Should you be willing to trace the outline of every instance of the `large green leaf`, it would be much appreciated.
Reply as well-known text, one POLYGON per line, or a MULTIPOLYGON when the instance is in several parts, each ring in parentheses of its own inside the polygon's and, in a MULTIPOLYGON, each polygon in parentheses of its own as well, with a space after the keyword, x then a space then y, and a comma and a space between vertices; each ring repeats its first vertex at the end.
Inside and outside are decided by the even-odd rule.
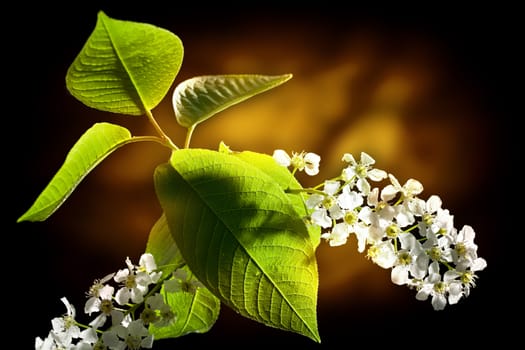
POLYGON ((270 326, 304 335, 316 341, 320 341, 317 325, 316 307, 317 303, 318 275, 315 249, 304 222, 280 184, 258 168, 233 155, 203 149, 185 149, 174 151, 169 163, 158 166, 155 172, 156 191, 167 219, 169 228, 187 264, 200 281, 226 304, 244 316, 270 326))
POLYGON ((277 75, 275 76, 248 74, 243 74, 239 75, 219 75, 199 76, 184 81, 177 85, 172 96, 172 101, 177 121, 183 127, 190 128, 211 117, 215 114, 231 106, 258 94, 280 85, 292 78, 292 74, 277 75))
MULTIPOLYGON (((160 292, 164 295, 165 302, 170 306, 171 310, 176 316, 175 322, 165 326, 161 327, 150 325, 150 330, 156 339, 173 338, 182 336, 189 333, 203 333, 208 331, 215 323, 218 317, 220 309, 220 300, 215 296, 206 288, 200 284, 194 276, 191 276, 190 280, 184 283, 195 286, 199 285, 199 287, 195 287, 190 290, 182 290, 174 292, 169 292, 163 287, 160 292)), ((167 225, 166 216, 163 214, 155 224, 150 233, 147 244, 146 251, 154 255, 158 267, 162 270, 164 274, 170 274, 177 268, 183 268, 189 271, 186 267, 181 267, 184 263, 182 256, 167 225)))
POLYGON ((157 106, 169 90, 181 66, 183 57, 183 48, 181 40, 172 32, 149 24, 118 20, 108 17, 104 12, 99 11, 95 28, 82 49, 68 70, 66 77, 66 86, 73 96, 88 106, 100 110, 130 115, 141 115, 157 106))
POLYGON ((26 221, 44 221, 56 211, 65 201, 85 176, 103 160, 114 151, 120 147, 126 144, 134 141, 128 129, 120 126, 108 123, 96 123, 84 133, 71 149, 61 167, 38 197, 30 208, 22 216, 18 218, 17 222, 26 221))

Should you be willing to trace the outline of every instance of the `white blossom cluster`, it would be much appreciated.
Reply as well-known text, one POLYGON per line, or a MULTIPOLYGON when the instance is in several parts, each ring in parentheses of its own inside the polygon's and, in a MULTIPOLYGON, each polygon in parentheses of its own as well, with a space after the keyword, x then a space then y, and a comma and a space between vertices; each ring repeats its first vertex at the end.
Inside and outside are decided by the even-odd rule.
MULTIPOLYGON (((458 231, 454 226, 453 217, 447 209, 443 209, 440 197, 433 195, 425 201, 417 196, 423 191, 422 183, 411 178, 402 185, 393 175, 373 167, 375 160, 363 151, 358 162, 351 154, 345 154, 342 159, 346 166, 338 177, 326 181, 318 187, 303 190, 306 194, 305 204, 310 211, 308 222, 322 228, 321 238, 327 241, 331 247, 345 244, 351 234, 355 234, 359 252, 366 252, 366 256, 382 268, 391 270, 391 281, 397 285, 405 285, 416 290, 416 300, 426 300, 431 296, 431 304, 435 310, 443 310, 447 304, 456 304, 461 298, 469 296, 471 288, 475 287, 476 273, 484 269, 487 264, 485 260, 477 255, 477 246, 474 242, 475 233, 472 227, 466 225, 458 231), (370 183, 387 180, 391 182, 381 190, 370 183)), ((310 154, 309 158, 316 161, 309 163, 309 167, 317 170, 306 174, 313 175, 318 173, 320 156, 302 152, 300 156, 305 160, 305 155, 310 154)), ((277 163, 287 166, 291 165, 284 162, 283 150, 278 150, 273 153, 277 163)))
MULTIPOLYGON (((153 324, 158 327, 166 326, 175 321, 175 315, 169 306, 165 303, 163 295, 157 292, 162 273, 158 271, 153 255, 146 253, 139 258, 139 265, 133 265, 128 256, 126 260, 127 267, 95 281, 87 293, 88 298, 84 307, 84 311, 87 315, 95 317, 86 325, 78 322, 75 308, 66 297, 60 298, 67 308, 67 313, 51 320, 52 328, 45 339, 37 337, 35 343, 35 350, 115 350, 152 348, 154 338, 148 329, 148 325, 153 324), (108 283, 113 281, 118 287, 115 293, 115 287, 108 283), (140 313, 138 318, 135 313, 140 313)), ((163 282, 165 287, 175 291, 186 283, 184 276, 177 276, 178 270, 173 274, 175 278, 163 282)))

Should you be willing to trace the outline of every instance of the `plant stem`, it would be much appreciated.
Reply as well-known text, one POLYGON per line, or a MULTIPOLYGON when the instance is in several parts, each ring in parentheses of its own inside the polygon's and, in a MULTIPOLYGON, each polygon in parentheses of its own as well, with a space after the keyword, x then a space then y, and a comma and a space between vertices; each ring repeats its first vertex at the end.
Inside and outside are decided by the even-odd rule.
POLYGON ((189 146, 193 132, 195 128, 196 124, 193 124, 193 125, 189 127, 187 131, 186 138, 184 146, 184 148, 189 148, 189 146))
POLYGON ((317 190, 314 188, 299 188, 293 189, 289 188, 285 190, 286 193, 297 194, 307 193, 312 194, 319 194, 324 196, 328 195, 324 192, 319 190, 317 190))
POLYGON ((157 132, 158 132, 162 139, 169 147, 175 150, 179 149, 168 136, 161 128, 155 119, 153 115, 150 110, 146 110, 146 114, 149 120, 157 132))

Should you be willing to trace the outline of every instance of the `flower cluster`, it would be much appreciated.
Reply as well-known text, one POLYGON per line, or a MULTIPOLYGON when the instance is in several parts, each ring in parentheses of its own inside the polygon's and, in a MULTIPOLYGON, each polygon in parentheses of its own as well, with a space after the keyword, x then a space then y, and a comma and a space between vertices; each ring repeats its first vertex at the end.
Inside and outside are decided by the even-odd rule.
MULTIPOLYGON (((84 311, 88 316, 95 316, 87 326, 78 322, 75 308, 66 297, 60 298, 68 310, 65 315, 51 319, 52 328, 45 339, 37 337, 35 341, 35 349, 40 350, 68 349, 75 350, 102 349, 118 350, 131 349, 152 348, 154 338, 147 328, 151 324, 160 327, 166 326, 175 321, 175 315, 169 306, 165 303, 163 295, 158 292, 162 279, 162 273, 158 271, 153 255, 146 253, 139 258, 139 265, 133 265, 129 257, 125 260, 127 267, 95 281, 87 293, 88 298, 84 307, 84 311), (118 289, 108 283, 112 281, 116 284, 118 289)), ((168 281, 175 282, 180 279, 175 278, 168 281)))
MULTIPOLYGON (((416 290, 416 300, 427 300, 430 296, 432 305, 435 310, 443 310, 447 304, 456 304, 461 298, 469 296, 471 288, 475 286, 476 274, 487 266, 485 259, 477 256, 477 246, 474 242, 475 234, 473 228, 467 225, 458 231, 454 226, 453 217, 447 209, 443 209, 440 197, 433 195, 425 201, 417 196, 423 191, 422 183, 411 178, 402 185, 393 175, 373 167, 375 160, 363 151, 358 162, 351 154, 345 154, 342 159, 346 166, 338 177, 328 180, 316 187, 303 189, 307 195, 304 203, 310 211, 308 222, 322 229, 321 238, 327 241, 331 247, 345 244, 351 234, 355 234, 358 252, 366 252, 367 257, 382 268, 391 269, 391 281, 398 285, 405 285, 416 290), (371 183, 387 180, 391 181, 381 191, 371 183)), ((279 164, 286 165, 282 160, 281 151, 276 151, 273 156, 279 164)), ((320 160, 317 155, 316 172, 320 160)))

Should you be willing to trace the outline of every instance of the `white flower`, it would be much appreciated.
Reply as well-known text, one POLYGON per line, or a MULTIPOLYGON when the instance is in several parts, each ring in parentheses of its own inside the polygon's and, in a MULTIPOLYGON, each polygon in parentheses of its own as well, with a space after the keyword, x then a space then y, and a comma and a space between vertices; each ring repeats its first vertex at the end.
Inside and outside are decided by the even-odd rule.
MULTIPOLYGON (((329 215, 327 209, 321 206, 317 206, 310 216, 312 223, 319 226, 323 228, 328 228, 332 226, 332 220, 329 215)), ((314 194, 313 196, 318 196, 314 194)))
MULTIPOLYGON (((75 350, 90 350, 94 349, 95 344, 100 345, 101 345, 102 340, 99 340, 95 329, 93 328, 87 328, 82 331, 80 335, 80 339, 78 343, 76 345, 74 349, 75 350)), ((99 347, 95 347, 96 350, 99 347)))
POLYGON ((311 152, 302 152, 300 153, 292 152, 292 157, 289 156, 287 152, 281 149, 273 151, 273 157, 279 165, 286 167, 292 166, 294 170, 305 171, 306 174, 312 176, 319 174, 319 164, 321 159, 319 155, 315 153, 311 152))
POLYGON ((391 271, 391 280, 394 284, 399 285, 403 285, 408 283, 410 278, 409 277, 409 267, 412 261, 412 257, 411 257, 410 253, 404 250, 402 250, 397 252, 398 259, 391 271))
POLYGON ((100 279, 95 279, 92 286, 90 287, 88 292, 87 295, 91 297, 99 298, 100 296, 100 290, 104 288, 106 285, 105 283, 109 281, 113 278, 115 274, 111 273, 100 279))
POLYGON ((447 304, 447 300, 446 296, 449 289, 448 287, 448 283, 442 280, 439 271, 439 264, 436 262, 432 262, 429 267, 429 274, 424 280, 420 288, 416 294, 416 300, 427 300, 430 295, 432 298, 431 303, 435 311, 436 310, 443 310, 447 304))
POLYGON ((475 236, 475 232, 471 226, 465 225, 457 234, 453 239, 452 243, 456 246, 453 251, 453 260, 456 265, 463 264, 469 264, 473 262, 478 258, 477 253, 477 244, 474 243, 475 236))
POLYGON ((122 314, 122 311, 115 310, 114 307, 112 297, 113 291, 113 287, 107 286, 107 295, 101 295, 101 298, 90 298, 86 304, 85 312, 90 315, 94 312, 99 312, 99 315, 88 324, 97 330, 99 328, 105 324, 109 316, 113 317, 117 317, 117 314, 122 314))
POLYGON ((313 223, 323 228, 327 228, 332 226, 332 221, 343 218, 344 214, 336 199, 335 194, 340 189, 340 183, 337 181, 325 180, 323 191, 326 194, 315 193, 310 195, 305 202, 307 208, 314 209, 310 216, 313 223))
POLYGON ((415 198, 411 203, 411 209, 416 216, 422 217, 422 220, 428 225, 432 224, 432 218, 434 214, 440 209, 442 205, 442 201, 440 197, 436 195, 431 195, 426 202, 425 200, 419 198, 415 198))
POLYGON ((291 164, 291 158, 286 151, 285 151, 281 149, 278 149, 273 152, 273 157, 279 165, 286 167, 289 167, 291 164))
POLYGON ((305 171, 307 175, 313 176, 318 174, 319 172, 319 164, 321 159, 320 156, 314 153, 310 152, 309 152, 304 155, 304 161, 305 165, 304 170, 305 171))
POLYGON ((475 272, 483 270, 486 268, 487 264, 486 260, 483 258, 479 257, 477 258, 476 258, 470 262, 470 270, 473 272, 475 272))
POLYGON ((142 278, 146 280, 150 279, 150 283, 155 283, 159 280, 163 273, 157 270, 157 266, 153 256, 151 253, 145 253, 141 255, 139 261, 139 265, 137 268, 137 274, 139 279, 142 278))
POLYGON ((430 228, 432 233, 438 235, 436 234, 447 236, 454 231, 454 226, 453 215, 451 215, 448 209, 444 209, 438 208, 433 222, 430 228))
POLYGON ((54 318, 51 320, 52 326, 52 330, 50 331, 45 339, 38 337, 35 338, 35 350, 42 350, 69 349, 73 347, 73 340, 81 337, 81 332, 75 321, 76 313, 74 306, 70 303, 65 296, 60 299, 66 307, 67 313, 63 316, 54 318))
POLYGON ((395 176, 391 174, 387 174, 392 184, 385 186, 381 192, 381 197, 384 201, 388 201, 394 198, 397 193, 401 193, 403 200, 407 199, 411 199, 415 197, 423 191, 423 185, 418 181, 414 179, 408 179, 402 187, 399 182, 395 176))
POLYGON ((44 339, 37 337, 35 339, 35 350, 53 350, 57 348, 57 346, 54 340, 52 332, 49 332, 47 337, 44 339))
POLYGON ((84 312, 89 315, 94 312, 98 312, 103 311, 102 305, 103 301, 109 301, 111 304, 112 296, 113 298, 114 287, 108 285, 104 285, 98 288, 96 293, 87 300, 84 308, 84 312))
MULTIPOLYGON (((487 265, 485 259, 481 258, 477 258, 470 264, 459 264, 456 269, 448 270, 444 275, 444 279, 449 282, 457 284, 461 290, 462 295, 468 297, 470 293, 471 288, 476 287, 475 281, 477 277, 476 272, 484 269, 487 265)), ((458 299, 462 296, 459 294, 458 299)))
POLYGON ((372 245, 368 250, 367 255, 372 261, 381 267, 385 269, 392 268, 397 260, 397 256, 394 247, 389 239, 372 245))
POLYGON ((121 283, 122 287, 117 292, 114 299, 121 305, 127 304, 130 300, 134 303, 141 303, 145 294, 148 292, 148 286, 151 282, 151 278, 147 274, 141 273, 140 275, 136 273, 136 267, 131 262, 128 256, 126 259, 127 268, 119 270, 115 275, 114 279, 117 283, 121 283))
POLYGON ((170 306, 165 303, 163 296, 159 293, 155 293, 154 295, 148 297, 145 302, 147 307, 153 310, 158 311, 158 319, 154 322, 155 326, 159 327, 168 326, 171 322, 175 321, 176 317, 175 313, 171 310, 170 306))
POLYGON ((428 270, 429 259, 421 244, 412 233, 403 233, 398 236, 401 244, 401 250, 397 252, 397 260, 391 272, 391 279, 393 283, 399 285, 410 284, 411 278, 422 279, 425 277, 428 270))
POLYGON ((347 185, 342 188, 342 192, 337 198, 337 202, 342 209, 353 210, 358 207, 362 205, 364 201, 363 197, 358 193, 350 189, 350 186, 347 185))
POLYGON ((371 242, 378 242, 382 240, 385 236, 386 228, 393 224, 393 219, 395 212, 393 207, 389 206, 385 206, 379 210, 374 210, 369 207, 363 207, 359 213, 358 216, 359 219, 368 226, 369 233, 367 239, 371 242))
POLYGON ((157 270, 153 255, 149 253, 143 253, 139 260, 139 266, 134 266, 128 256, 126 259, 127 269, 120 270, 115 274, 114 279, 117 282, 123 285, 117 292, 115 296, 116 301, 121 305, 128 303, 130 299, 135 303, 141 303, 145 294, 147 293, 149 285, 158 282, 163 273, 157 270))
POLYGON ((431 260, 441 263, 448 262, 452 262, 452 258, 453 250, 451 246, 450 247, 450 242, 449 238, 445 236, 442 236, 436 239, 427 239, 422 245, 431 260))
POLYGON ((343 222, 336 224, 330 232, 323 233, 320 238, 327 240, 330 246, 339 246, 344 245, 347 241, 350 232, 347 224, 343 222))
POLYGON ((448 303, 451 305, 458 303, 458 302, 465 293, 464 294, 464 289, 462 284, 458 281, 448 281, 448 303))
POLYGON ((438 196, 432 195, 426 202, 420 199, 416 199, 411 202, 412 211, 417 216, 421 217, 421 220, 418 224, 421 235, 428 238, 429 240, 433 240, 437 239, 437 235, 441 235, 450 236, 454 229, 453 217, 447 209, 441 209, 442 201, 438 196))
POLYGON ((153 337, 143 323, 141 319, 131 321, 126 327, 122 325, 115 327, 115 333, 114 333, 117 337, 117 339, 114 338, 110 341, 114 344, 113 346, 119 349, 122 344, 132 350, 144 348, 152 348, 154 338, 153 337))
POLYGON ((111 285, 104 284, 114 277, 114 272, 105 276, 104 278, 95 280, 93 284, 90 288, 87 294, 89 297, 84 307, 84 312, 89 315, 94 312, 103 312, 91 322, 91 327, 98 328, 104 324, 106 320, 106 316, 110 314, 113 308, 112 300, 114 289, 111 285))
MULTIPOLYGON (((356 233, 359 245, 358 244, 359 249, 364 249, 363 240, 367 238, 361 236, 362 230, 357 226, 365 226, 358 221, 358 211, 357 209, 364 201, 362 196, 356 192, 350 190, 350 186, 346 186, 342 188, 342 193, 336 198, 337 204, 331 211, 332 219, 339 220, 330 232, 325 233, 321 235, 321 238, 328 240, 330 246, 339 246, 346 243, 349 235, 352 233, 356 233), (337 214, 333 215, 335 211, 337 214)), ((334 186, 335 191, 333 191, 334 195, 340 185, 337 181, 337 187, 334 186)), ((327 222, 331 223, 331 220, 327 222)))
POLYGON ((368 195, 371 189, 370 185, 367 180, 367 178, 373 181, 381 181, 387 177, 387 173, 382 170, 373 168, 372 165, 375 164, 375 160, 365 152, 361 152, 361 157, 359 162, 356 161, 352 155, 348 153, 344 154, 342 160, 350 165, 347 168, 343 169, 342 176, 345 181, 349 181, 356 184, 357 188, 366 196, 368 195))
POLYGON ((193 293, 200 287, 203 287, 204 285, 184 268, 179 268, 173 272, 173 278, 172 278, 164 282, 164 287, 167 292, 176 292, 183 291, 193 293))
POLYGON ((73 339, 80 337, 80 329, 77 325, 75 320, 76 312, 74 306, 70 304, 66 297, 62 297, 60 300, 65 304, 67 310, 67 314, 61 317, 58 317, 51 320, 53 330, 52 331, 54 339, 56 343, 66 347, 71 344, 73 339))
POLYGON ((360 223, 354 226, 356 238, 357 238, 358 244, 357 248, 359 253, 360 253, 364 252, 366 245, 368 242, 369 235, 370 231, 370 227, 367 226, 360 222, 360 223))

